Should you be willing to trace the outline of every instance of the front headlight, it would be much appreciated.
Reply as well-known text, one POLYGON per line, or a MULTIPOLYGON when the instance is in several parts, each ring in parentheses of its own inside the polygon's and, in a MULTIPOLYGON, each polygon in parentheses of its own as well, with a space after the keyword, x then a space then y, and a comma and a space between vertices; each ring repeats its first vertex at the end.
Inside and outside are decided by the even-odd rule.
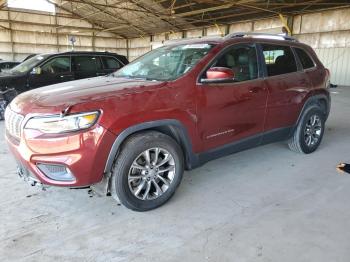
POLYGON ((33 129, 38 130, 44 133, 51 133, 49 134, 69 132, 81 130, 89 128, 95 124, 97 120, 99 115, 98 111, 93 112, 82 113, 63 116, 59 116, 55 115, 55 116, 36 117, 29 119, 25 126, 25 129, 33 129))

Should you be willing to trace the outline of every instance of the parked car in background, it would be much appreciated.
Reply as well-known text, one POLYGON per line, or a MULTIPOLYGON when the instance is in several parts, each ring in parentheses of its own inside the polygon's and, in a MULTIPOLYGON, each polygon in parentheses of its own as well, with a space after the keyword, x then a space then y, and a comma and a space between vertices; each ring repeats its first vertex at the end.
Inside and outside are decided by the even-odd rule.
POLYGON ((20 62, 6 61, 1 60, 0 63, 0 71, 5 71, 11 69, 16 66, 20 64, 20 62))
POLYGON ((210 160, 229 154, 275 141, 288 140, 290 149, 296 152, 307 154, 314 152, 321 143, 330 109, 329 72, 320 61, 312 48, 291 38, 283 36, 253 35, 249 33, 241 33, 215 39, 199 39, 176 42, 152 51, 108 77, 97 78, 50 86, 30 91, 17 96, 7 108, 5 116, 7 142, 19 165, 18 174, 33 184, 40 184, 69 187, 84 187, 92 185, 94 189, 119 199, 127 207, 140 212, 158 207, 171 198, 181 181, 184 169, 193 169, 210 160))
MULTIPOLYGON (((106 75, 114 72, 118 70, 128 63, 127 57, 113 53, 105 52, 66 52, 64 53, 46 54, 36 55, 32 57, 8 71, 0 73, 0 94, 12 88, 11 96, 7 96, 7 100, 3 101, 3 103, 7 104, 14 98, 12 94, 17 94, 36 88, 45 86, 69 81, 106 75)), ((4 113, 0 106, 0 117, 4 113)))

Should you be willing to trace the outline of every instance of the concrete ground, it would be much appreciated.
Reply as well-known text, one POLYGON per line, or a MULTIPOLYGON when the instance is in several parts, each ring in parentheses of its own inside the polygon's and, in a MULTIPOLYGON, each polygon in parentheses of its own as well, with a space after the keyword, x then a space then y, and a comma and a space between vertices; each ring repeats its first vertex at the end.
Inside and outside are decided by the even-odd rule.
POLYGON ((136 213, 115 204, 112 198, 89 196, 87 190, 74 190, 59 188, 51 188, 45 191, 30 187, 17 177, 15 163, 9 154, 3 139, 3 121, 0 125, 0 261, 88 261, 228 261, 325 262, 350 261, 350 175, 339 175, 334 167, 341 161, 350 162, 350 88, 333 89, 332 110, 323 142, 319 150, 310 155, 302 155, 291 152, 285 143, 276 143, 246 151, 211 162, 198 169, 186 173, 183 182, 173 199, 161 208, 147 213, 136 213))

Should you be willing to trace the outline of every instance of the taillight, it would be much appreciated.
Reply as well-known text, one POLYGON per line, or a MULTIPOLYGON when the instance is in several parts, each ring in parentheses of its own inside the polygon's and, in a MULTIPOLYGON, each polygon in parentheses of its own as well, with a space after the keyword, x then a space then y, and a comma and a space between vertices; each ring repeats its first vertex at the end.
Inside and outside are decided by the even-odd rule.
POLYGON ((330 88, 331 87, 330 78, 330 70, 326 68, 325 67, 326 75, 326 88, 330 88))
POLYGON ((330 70, 326 68, 325 69, 328 79, 330 78, 330 70))

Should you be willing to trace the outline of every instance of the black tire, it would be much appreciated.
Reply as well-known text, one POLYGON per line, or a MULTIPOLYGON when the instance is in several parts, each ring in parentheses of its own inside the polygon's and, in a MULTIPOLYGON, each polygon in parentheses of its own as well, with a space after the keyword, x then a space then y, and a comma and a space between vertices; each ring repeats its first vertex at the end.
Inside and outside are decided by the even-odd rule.
MULTIPOLYGON (((135 211, 146 211, 154 209, 161 206, 172 197, 180 183, 181 182, 184 170, 184 160, 182 150, 175 140, 164 134, 154 131, 148 131, 130 136, 124 143, 116 159, 111 180, 111 194, 117 197, 124 206, 135 211), (172 162, 174 166, 173 170, 175 170, 173 178, 166 190, 160 194, 154 199, 149 199, 143 200, 134 195, 129 183, 129 176, 132 165, 145 151, 154 149, 155 148, 160 148, 166 150, 172 157, 172 162)), ((156 188, 155 187, 154 181, 146 182, 143 174, 143 178, 135 182, 140 181, 152 184, 153 192, 156 188)))
POLYGON ((323 137, 325 126, 325 116, 324 112, 321 107, 315 104, 308 107, 304 112, 292 136, 288 142, 289 148, 293 151, 298 153, 309 154, 313 152, 317 149, 321 142, 323 137), (306 141, 307 136, 306 131, 307 125, 310 125, 311 116, 312 117, 316 115, 320 121, 320 126, 321 130, 317 141, 313 144, 308 145, 306 141))

